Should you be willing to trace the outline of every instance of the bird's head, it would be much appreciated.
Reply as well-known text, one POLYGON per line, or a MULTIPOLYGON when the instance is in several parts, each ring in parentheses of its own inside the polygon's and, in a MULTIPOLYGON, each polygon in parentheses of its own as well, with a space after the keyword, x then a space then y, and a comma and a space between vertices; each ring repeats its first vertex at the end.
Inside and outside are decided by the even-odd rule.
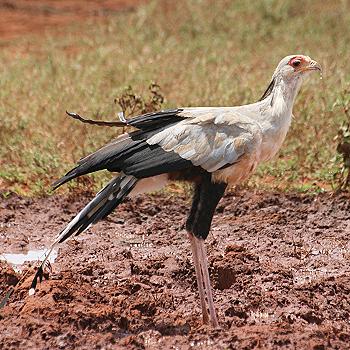
POLYGON ((302 55, 298 55, 290 55, 283 58, 279 63, 272 77, 272 79, 268 87, 263 95, 260 100, 262 100, 269 96, 277 85, 284 81, 288 87, 292 89, 294 97, 300 86, 304 76, 313 71, 317 71, 322 72, 322 68, 316 61, 312 60, 309 56, 302 55))
POLYGON ((321 67, 316 61, 312 60, 309 56, 301 55, 289 55, 282 59, 278 65, 274 73, 273 77, 280 76, 287 79, 292 79, 294 78, 298 79, 302 77, 307 73, 314 71, 318 71, 321 72, 321 67))

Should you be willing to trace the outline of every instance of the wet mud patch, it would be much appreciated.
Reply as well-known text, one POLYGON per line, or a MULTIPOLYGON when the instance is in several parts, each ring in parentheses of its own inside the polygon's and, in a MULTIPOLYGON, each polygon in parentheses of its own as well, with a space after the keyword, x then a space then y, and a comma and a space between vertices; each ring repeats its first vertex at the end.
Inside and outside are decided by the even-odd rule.
MULTIPOLYGON (((17 285, 7 304, 0 312, 0 349, 36 348, 73 349, 103 348, 150 349, 288 349, 346 349, 350 340, 350 273, 349 269, 350 251, 350 199, 348 195, 332 196, 328 194, 313 196, 294 194, 247 192, 229 192, 220 203, 207 243, 210 271, 221 329, 212 330, 202 325, 197 289, 188 240, 183 225, 189 206, 189 198, 182 195, 162 194, 137 197, 123 204, 106 220, 97 224, 76 239, 60 246, 49 280, 43 282, 34 296, 29 296, 28 291, 33 274, 33 261, 26 262, 19 271, 4 261, 0 261, 0 292, 2 297, 8 289, 17 285)), ((54 196, 35 200, 13 196, 0 202, 0 254, 14 253, 19 254, 44 249, 71 218, 92 196, 82 194, 74 196, 54 196)))

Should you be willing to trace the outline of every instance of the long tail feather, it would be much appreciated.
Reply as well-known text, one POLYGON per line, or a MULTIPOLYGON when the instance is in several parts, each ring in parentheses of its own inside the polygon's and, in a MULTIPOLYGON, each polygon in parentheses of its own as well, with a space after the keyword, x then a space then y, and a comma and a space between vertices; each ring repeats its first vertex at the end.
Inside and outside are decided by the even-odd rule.
POLYGON ((65 241, 74 236, 77 236, 93 224, 104 218, 114 210, 131 191, 139 180, 133 176, 121 173, 118 177, 113 178, 96 196, 88 205, 79 212, 76 216, 58 236, 49 249, 49 250, 37 271, 32 282, 29 294, 34 295, 38 281, 42 281, 44 275, 44 271, 50 255, 57 245, 65 241))
POLYGON ((66 114, 74 119, 79 120, 80 122, 89 124, 101 126, 118 127, 123 127, 127 126, 127 122, 125 118, 123 116, 119 115, 120 121, 105 121, 88 119, 83 117, 76 113, 66 111, 66 114))

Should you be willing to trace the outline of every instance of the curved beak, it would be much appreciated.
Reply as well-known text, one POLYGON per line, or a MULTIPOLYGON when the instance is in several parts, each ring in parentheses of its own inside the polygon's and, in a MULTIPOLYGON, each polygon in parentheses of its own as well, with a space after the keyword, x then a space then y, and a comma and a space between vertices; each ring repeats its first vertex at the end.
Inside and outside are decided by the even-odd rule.
POLYGON ((308 66, 305 67, 305 70, 308 71, 317 70, 321 72, 322 72, 322 68, 319 63, 313 60, 311 60, 308 65, 308 66))

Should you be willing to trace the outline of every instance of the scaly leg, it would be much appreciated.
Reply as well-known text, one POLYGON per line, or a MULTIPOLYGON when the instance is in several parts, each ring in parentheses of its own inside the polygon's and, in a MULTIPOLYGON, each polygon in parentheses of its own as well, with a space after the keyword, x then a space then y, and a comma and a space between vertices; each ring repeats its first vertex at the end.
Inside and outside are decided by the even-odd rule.
POLYGON ((198 250, 197 241, 196 243, 197 238, 196 238, 190 233, 188 233, 191 244, 191 248, 193 256, 193 259, 197 281, 198 288, 199 292, 202 311, 203 323, 205 324, 209 324, 209 317, 206 302, 205 296, 205 292, 203 280, 203 275, 201 266, 198 254, 199 255, 200 251, 198 250))
POLYGON ((205 291, 207 298, 208 305, 211 325, 215 328, 219 326, 217 318, 214 304, 213 300, 212 291, 209 275, 208 266, 207 256, 205 244, 203 239, 197 238, 195 238, 199 253, 199 257, 204 284, 205 291))
POLYGON ((189 233, 189 237, 191 242, 191 246, 195 268, 196 273, 197 281, 201 304, 204 325, 209 323, 209 317, 210 314, 210 323, 214 328, 218 326, 218 322, 215 310, 213 299, 211 286, 209 277, 208 266, 206 251, 203 239, 198 238, 189 233), (209 309, 209 314, 208 316, 208 307, 209 309))

